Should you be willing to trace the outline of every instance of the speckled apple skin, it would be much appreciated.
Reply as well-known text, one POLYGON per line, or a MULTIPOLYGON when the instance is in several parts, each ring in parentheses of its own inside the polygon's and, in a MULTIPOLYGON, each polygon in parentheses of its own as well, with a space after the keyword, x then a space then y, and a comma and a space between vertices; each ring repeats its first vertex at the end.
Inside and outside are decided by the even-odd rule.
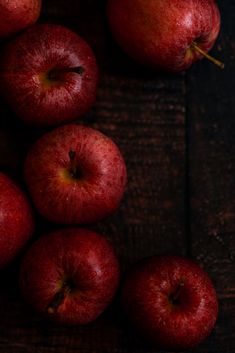
POLYGON ((29 26, 35 23, 40 15, 41 5, 41 0, 0 0, 0 38, 8 37, 29 26))
POLYGON ((126 314, 140 332, 156 346, 166 350, 176 351, 189 349, 197 345, 205 339, 210 333, 216 322, 218 311, 218 304, 215 290, 207 274, 196 264, 190 260, 182 257, 181 256, 155 256, 142 261, 131 270, 124 284, 122 292, 122 304, 126 314), (177 288, 183 280, 184 284, 179 295, 179 301, 177 305, 173 306, 169 299, 172 294, 176 292, 177 288))
POLYGON ((68 228, 70 229, 59 230, 43 236, 31 246, 22 263, 20 271, 20 286, 25 300, 30 303, 33 308, 47 318, 54 321, 70 325, 81 324, 86 324, 95 320, 105 309, 109 305, 115 294, 119 283, 119 263, 111 245, 104 237, 94 232, 84 229, 68 228), (73 284, 73 291, 64 298, 57 310, 54 314, 49 314, 48 309, 60 287, 61 283, 65 279, 69 279, 73 284))
POLYGON ((8 176, 1 172, 0 173, 0 268, 4 267, 8 264, 15 258, 25 245, 33 233, 34 227, 34 221, 31 207, 26 197, 19 187, 8 176))
POLYGON ((118 148, 114 142, 100 132, 91 128, 79 125, 70 124, 56 129, 46 134, 38 140, 29 152, 25 162, 24 174, 26 182, 35 205, 38 210, 44 217, 53 222, 65 224, 83 224, 97 221, 114 212, 118 207, 124 192, 127 177, 125 163, 121 154, 118 148), (71 164, 69 156, 70 150, 76 153, 75 163, 82 174, 81 178, 75 179, 69 175, 71 164))
POLYGON ((95 101, 97 88, 98 76, 98 70, 95 57, 91 49, 85 41, 78 35, 66 28, 58 25, 46 24, 36 24, 17 37, 12 41, 6 45, 2 52, 2 56, 0 60, 1 67, 0 82, 1 90, 6 100, 14 111, 25 123, 41 127, 59 125, 79 118, 87 112, 95 101), (72 72, 67 72, 60 75, 57 81, 49 80, 48 75, 51 70, 69 69, 67 68, 82 67, 84 71, 80 74, 72 72))
POLYGON ((189 49, 194 40, 206 53, 212 48, 220 30, 220 15, 218 7, 214 0, 147 0, 108 0, 107 13, 112 33, 119 44, 124 51, 137 61, 154 69, 159 70, 165 70, 171 72, 178 72, 187 69, 196 61, 202 57, 198 52, 189 49))

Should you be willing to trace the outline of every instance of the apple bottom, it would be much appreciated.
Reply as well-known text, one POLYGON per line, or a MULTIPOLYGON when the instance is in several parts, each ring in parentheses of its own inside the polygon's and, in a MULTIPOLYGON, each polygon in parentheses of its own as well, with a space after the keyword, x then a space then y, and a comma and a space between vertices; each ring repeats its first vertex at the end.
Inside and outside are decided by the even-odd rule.
POLYGON ((191 348, 197 345, 205 339, 210 333, 216 321, 218 310, 218 305, 215 291, 209 278, 205 272, 197 265, 186 258, 174 256, 157 256, 147 259, 139 263, 129 274, 124 285, 122 293, 122 304, 127 315, 140 333, 158 347, 167 350, 183 350, 191 348))
POLYGON ((30 303, 32 307, 46 318, 61 323, 72 325, 78 324, 83 325, 95 320, 104 310, 111 301, 116 291, 119 280, 119 264, 111 246, 106 239, 94 232, 83 229, 72 228, 59 231, 43 236, 36 242, 31 247, 23 260, 20 272, 20 286, 25 300, 30 303))

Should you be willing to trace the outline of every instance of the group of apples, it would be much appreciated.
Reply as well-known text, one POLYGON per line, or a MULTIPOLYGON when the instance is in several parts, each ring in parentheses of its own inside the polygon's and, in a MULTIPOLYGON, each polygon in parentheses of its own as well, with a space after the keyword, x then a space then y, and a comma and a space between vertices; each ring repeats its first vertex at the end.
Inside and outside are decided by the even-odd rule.
MULTIPOLYGON (((32 202, 39 213, 48 221, 69 226, 42 236, 30 246, 22 260, 19 283, 24 297, 43 317, 66 324, 86 324, 96 319, 112 300, 118 288, 120 276, 119 263, 111 244, 102 236, 92 231, 76 226, 95 222, 114 212, 118 207, 124 192, 127 178, 125 163, 117 145, 100 132, 89 127, 68 123, 82 116, 91 108, 96 96, 98 71, 95 57, 90 47, 82 38, 65 27, 49 24, 34 24, 40 15, 41 0, 0 0, 0 38, 13 36, 3 47, 0 60, 0 91, 14 112, 25 123, 38 127, 49 127, 66 124, 46 133, 31 148, 24 163, 24 177, 32 202)), ((173 350, 183 350, 195 346, 209 335, 217 319, 218 305, 215 290, 207 274, 195 263, 184 257, 169 255, 150 257, 138 263, 128 274, 121 292, 121 302, 126 314, 140 332, 158 347, 173 350)), ((221 63, 207 54, 217 38, 220 27, 220 15, 215 0, 108 0, 107 13, 111 29, 120 46, 135 60, 152 68, 177 72, 185 69, 204 55, 222 67, 221 63)), ((0 268, 4 267, 18 255, 34 232, 34 217, 30 204, 23 192, 6 174, 0 172, 0 268)))

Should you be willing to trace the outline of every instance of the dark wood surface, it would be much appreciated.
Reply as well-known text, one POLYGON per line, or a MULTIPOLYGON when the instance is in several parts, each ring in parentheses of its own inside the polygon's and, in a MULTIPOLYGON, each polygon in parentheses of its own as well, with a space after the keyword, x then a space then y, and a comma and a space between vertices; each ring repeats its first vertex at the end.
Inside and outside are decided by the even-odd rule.
MULTIPOLYGON (((123 273, 137 260, 156 253, 172 252, 190 256, 206 269, 215 283, 220 303, 220 312, 218 321, 211 337, 192 352, 235 353, 235 198, 235 104, 234 100, 235 84, 235 0, 219 0, 223 20, 221 36, 212 52, 226 62, 226 69, 222 71, 203 60, 186 73, 174 76, 163 74, 153 74, 135 64, 122 53, 111 38, 105 18, 105 0, 44 0, 41 21, 60 23, 68 26, 86 38, 95 51, 100 69, 100 84, 96 105, 82 121, 99 129, 114 139, 120 147, 126 160, 129 180, 126 194, 118 213, 93 227, 111 239, 118 252, 123 273)), ((152 353, 157 351, 143 340, 127 325, 119 307, 118 298, 104 314, 94 323, 85 327, 68 328, 45 322, 27 307, 21 298, 17 284, 17 277, 20 258, 0 274, 1 285, 0 294, 0 353, 152 353)), ((0 167, 22 181, 22 164, 28 147, 43 132, 33 130, 20 124, 2 102, 0 108, 1 123, 0 134, 0 167)), ((55 227, 44 222, 38 216, 36 237, 42 232, 55 227)))

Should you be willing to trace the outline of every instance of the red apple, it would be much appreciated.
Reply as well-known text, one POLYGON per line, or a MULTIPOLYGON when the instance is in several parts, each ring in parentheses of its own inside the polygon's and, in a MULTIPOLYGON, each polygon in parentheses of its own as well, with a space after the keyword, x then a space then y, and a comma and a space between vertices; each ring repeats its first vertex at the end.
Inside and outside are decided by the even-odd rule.
POLYGON ((0 38, 7 37, 31 25, 36 22, 40 14, 41 6, 41 0, 0 0, 0 38))
POLYGON ((67 324, 86 324, 96 319, 105 309, 109 304, 115 294, 119 281, 119 264, 111 246, 104 237, 94 232, 84 229, 71 228, 69 229, 59 230, 44 236, 34 243, 23 260, 20 272, 20 285, 24 298, 30 303, 32 307, 48 319, 67 324))
POLYGON ((0 268, 2 268, 13 260, 29 239, 33 232, 34 228, 34 223, 32 211, 28 201, 26 197, 19 187, 8 176, 1 172, 0 173, 0 268))
POLYGON ((210 333, 216 321, 218 310, 217 298, 215 290, 207 274, 196 264, 190 260, 182 257, 174 256, 155 256, 147 259, 141 262, 134 267, 128 276, 124 285, 122 293, 122 304, 127 315, 141 333, 158 347, 167 350, 185 350, 194 347, 205 339, 210 333))
POLYGON ((25 164, 25 179, 36 207, 43 216, 52 222, 68 224, 74 224, 94 222, 114 212, 118 207, 123 194, 126 183, 126 170, 124 161, 118 147, 107 137, 98 131, 88 127, 76 125, 67 125, 58 128, 46 134, 38 140, 28 153, 25 164))
POLYGON ((38 24, 33 26, 7 44, 3 51, 0 63, 1 67, 0 82, 1 90, 7 101, 15 113, 26 123, 39 126, 57 125, 66 122, 79 118, 91 108, 96 96, 98 71, 95 58, 91 49, 83 39, 65 27, 49 24, 38 24))
MULTIPOLYGON (((139 62, 155 69, 163 69, 172 72, 176 72, 184 70, 190 67, 192 63, 203 57, 202 51, 206 53, 212 48, 218 35, 220 28, 220 14, 215 0, 145 0, 108 0, 107 12, 111 29, 114 36, 121 47, 130 56, 139 62)), ((218 64, 222 67, 223 64, 214 60, 218 64)))

